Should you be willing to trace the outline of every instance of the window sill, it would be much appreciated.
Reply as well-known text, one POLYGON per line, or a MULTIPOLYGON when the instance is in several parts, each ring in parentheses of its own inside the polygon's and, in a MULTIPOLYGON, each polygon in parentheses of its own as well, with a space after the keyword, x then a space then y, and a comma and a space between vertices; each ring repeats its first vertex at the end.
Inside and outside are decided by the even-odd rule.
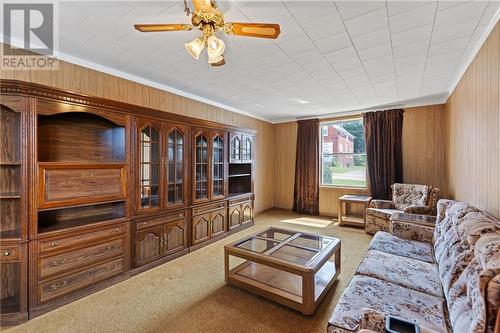
POLYGON ((349 190, 364 191, 368 191, 368 188, 366 187, 344 186, 326 185, 319 185, 320 189, 332 189, 332 190, 336 189, 349 190))

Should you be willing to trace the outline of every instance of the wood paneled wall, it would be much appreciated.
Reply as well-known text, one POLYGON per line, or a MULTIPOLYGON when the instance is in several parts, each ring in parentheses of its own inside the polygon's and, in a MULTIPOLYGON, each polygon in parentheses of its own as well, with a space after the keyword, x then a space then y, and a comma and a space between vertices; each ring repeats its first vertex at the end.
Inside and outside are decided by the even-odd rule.
POLYGON ((485 210, 500 219, 500 85, 499 81, 500 71, 500 23, 497 24, 462 78, 446 104, 446 122, 447 140, 446 169, 448 177, 448 193, 455 199, 465 201, 485 210))
MULTIPOLYGON (((255 213, 274 207, 274 193, 272 185, 274 181, 274 170, 273 166, 275 162, 273 125, 267 122, 226 110, 131 81, 80 66, 66 62, 60 61, 58 70, 50 71, 1 71, 1 77, 5 79, 14 79, 47 85, 52 87, 64 89, 88 95, 116 100, 178 114, 214 121, 239 127, 255 129, 258 131, 256 138, 256 158, 254 191, 255 189, 255 213)), ((0 47, 4 46, 0 42, 0 47)))
MULTIPOLYGON (((445 141, 444 132, 445 110, 444 105, 437 105, 414 108, 407 108, 404 114, 403 135, 404 182, 410 183, 429 184, 440 188, 446 193, 446 180, 444 176, 445 164, 445 141)), ((275 125, 276 153, 275 176, 275 206, 286 209, 291 209, 293 205, 293 199, 295 164, 295 153, 297 130, 297 122, 289 122, 275 125)), ((338 198, 345 194, 369 194, 367 190, 363 189, 335 188, 321 187, 319 196, 320 214, 328 216, 338 216, 338 198)))

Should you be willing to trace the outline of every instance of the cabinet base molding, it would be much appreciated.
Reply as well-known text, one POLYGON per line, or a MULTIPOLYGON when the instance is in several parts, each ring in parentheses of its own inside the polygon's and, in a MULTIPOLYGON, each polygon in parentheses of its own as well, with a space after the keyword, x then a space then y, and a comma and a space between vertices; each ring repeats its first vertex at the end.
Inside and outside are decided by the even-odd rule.
POLYGON ((32 319, 60 307, 104 289, 123 281, 129 278, 131 275, 129 271, 108 279, 72 293, 66 296, 64 296, 55 300, 41 305, 35 308, 30 309, 29 314, 29 319, 32 319))
POLYGON ((131 276, 134 276, 155 267, 183 256, 189 253, 189 249, 185 249, 171 255, 162 258, 152 262, 143 265, 133 269, 130 272, 131 276))
POLYGON ((14 326, 21 324, 29 320, 29 316, 28 312, 24 312, 22 313, 2 314, 0 316, 0 327, 5 329, 14 326))

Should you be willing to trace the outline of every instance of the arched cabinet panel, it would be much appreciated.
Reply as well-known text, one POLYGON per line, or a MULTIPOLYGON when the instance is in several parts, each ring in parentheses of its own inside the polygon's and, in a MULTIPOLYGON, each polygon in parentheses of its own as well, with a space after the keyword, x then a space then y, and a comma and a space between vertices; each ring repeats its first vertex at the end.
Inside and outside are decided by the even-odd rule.
POLYGON ((153 228, 149 229, 139 232, 135 234, 135 263, 137 267, 141 265, 158 259, 162 256, 163 246, 162 238, 163 236, 163 226, 153 228))

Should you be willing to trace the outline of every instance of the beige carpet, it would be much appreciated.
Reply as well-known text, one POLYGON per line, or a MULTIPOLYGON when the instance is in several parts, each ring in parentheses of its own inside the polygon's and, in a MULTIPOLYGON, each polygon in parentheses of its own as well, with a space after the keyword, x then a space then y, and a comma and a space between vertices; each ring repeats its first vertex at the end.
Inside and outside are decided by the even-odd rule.
POLYGON ((366 251, 371 237, 361 229, 346 227, 340 227, 327 218, 302 217, 287 211, 273 210, 257 216, 255 226, 180 258, 157 267, 111 287, 34 319, 22 325, 8 329, 8 333, 26 332, 49 333, 98 332, 102 333, 109 332, 251 332, 325 332, 328 317, 366 251), (339 280, 331 289, 316 312, 314 316, 304 316, 297 312, 242 290, 224 285, 223 266, 223 245, 268 226, 272 225, 339 237, 342 241, 342 265, 339 280))

